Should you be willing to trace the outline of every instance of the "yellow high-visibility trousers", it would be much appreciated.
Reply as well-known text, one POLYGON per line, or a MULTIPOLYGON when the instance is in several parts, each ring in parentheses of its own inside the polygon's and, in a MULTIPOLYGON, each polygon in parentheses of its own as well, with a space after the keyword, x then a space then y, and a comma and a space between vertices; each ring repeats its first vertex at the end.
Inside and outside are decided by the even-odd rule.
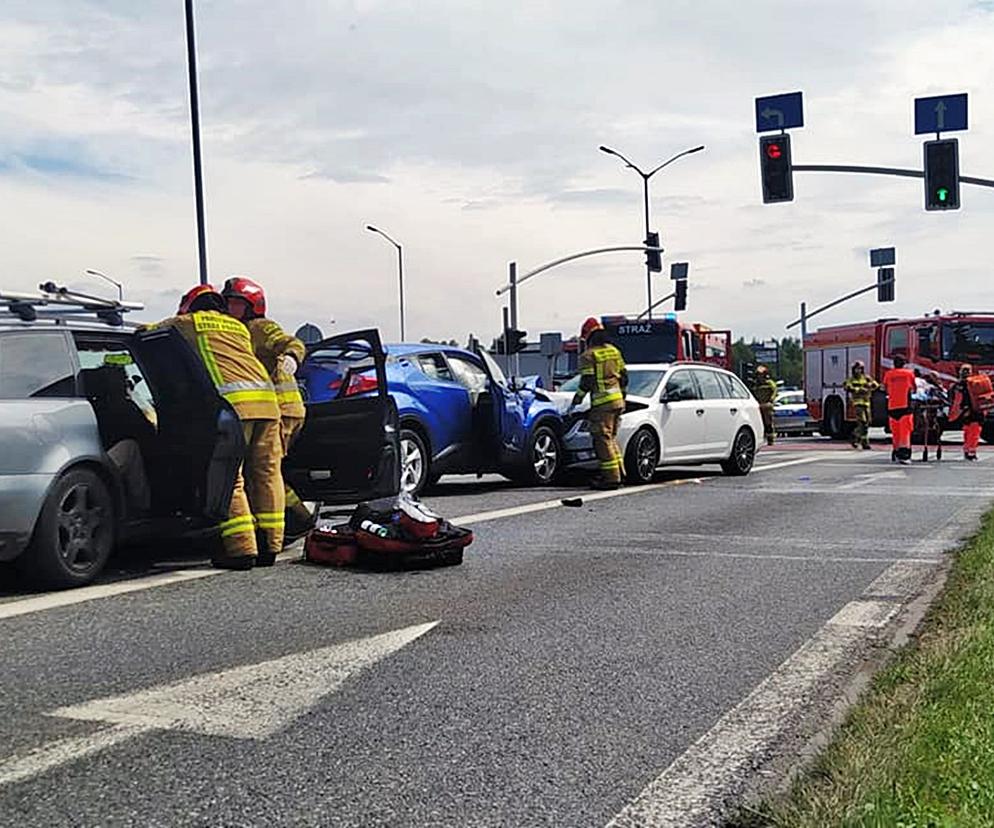
POLYGON ((591 408, 589 415, 589 425, 594 451, 599 461, 601 479, 608 483, 620 483, 622 478, 622 455, 617 439, 621 416, 624 410, 604 407, 591 408))
POLYGON ((265 551, 275 554, 282 550, 285 519, 285 492, 281 469, 283 452, 279 420, 243 420, 246 451, 243 470, 245 484, 245 492, 258 535, 259 543, 265 545, 265 551))
MULTIPOLYGON (((299 497, 288 484, 285 484, 285 503, 287 515, 287 520, 296 519, 305 523, 309 523, 313 517, 310 511, 302 502, 299 497)), ((291 417, 283 416, 280 426, 283 455, 287 455, 292 444, 302 429, 305 421, 303 417, 291 417)))

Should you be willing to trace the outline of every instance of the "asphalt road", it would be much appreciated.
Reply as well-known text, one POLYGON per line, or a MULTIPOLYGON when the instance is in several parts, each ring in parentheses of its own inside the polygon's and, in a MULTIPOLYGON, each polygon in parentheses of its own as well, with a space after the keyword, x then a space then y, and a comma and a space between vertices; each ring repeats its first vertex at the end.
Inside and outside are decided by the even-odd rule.
MULTIPOLYGON (((521 490, 494 479, 449 481, 428 500, 450 517, 467 517, 478 535, 462 567, 402 574, 371 574, 282 562, 271 570, 218 574, 163 586, 149 561, 122 565, 80 602, 57 607, 45 596, 5 595, 0 607, 0 826, 320 825, 325 826, 607 826, 711 824, 725 802, 772 763, 797 753, 844 683, 936 572, 945 551, 974 527, 994 492, 994 451, 970 465, 949 450, 943 463, 891 466, 888 451, 852 452, 814 441, 791 441, 760 456, 755 473, 744 479, 722 478, 707 467, 667 472, 653 487, 610 497, 585 497, 582 508, 561 507, 559 499, 578 490, 521 490), (138 574, 147 588, 105 595, 138 574)), ((173 552, 185 572, 202 573, 181 549, 173 552)))

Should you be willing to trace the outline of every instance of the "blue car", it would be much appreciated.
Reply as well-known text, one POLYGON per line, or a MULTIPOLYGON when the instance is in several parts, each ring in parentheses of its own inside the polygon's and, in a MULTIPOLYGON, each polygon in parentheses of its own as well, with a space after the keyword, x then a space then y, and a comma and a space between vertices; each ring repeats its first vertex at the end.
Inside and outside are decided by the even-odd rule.
MULTIPOLYGON (((533 485, 552 484, 563 467, 563 422, 556 406, 535 382, 511 384, 490 355, 437 344, 388 344, 386 370, 388 391, 399 411, 402 490, 416 495, 446 474, 498 472, 514 480, 533 485)), ((341 397, 373 394, 378 390, 375 372, 351 370, 351 364, 361 357, 361 351, 353 352, 339 340, 328 340, 312 345, 298 373, 298 382, 309 405, 341 397)))

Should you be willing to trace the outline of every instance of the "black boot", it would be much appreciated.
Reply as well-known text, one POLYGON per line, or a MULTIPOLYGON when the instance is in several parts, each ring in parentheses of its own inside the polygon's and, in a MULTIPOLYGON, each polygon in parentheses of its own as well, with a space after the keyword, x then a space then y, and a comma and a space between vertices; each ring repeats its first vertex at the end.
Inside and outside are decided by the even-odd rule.
POLYGON ((211 563, 214 568, 225 569, 239 571, 246 571, 252 569, 256 564, 256 555, 251 555, 229 556, 228 555, 212 557, 211 563))

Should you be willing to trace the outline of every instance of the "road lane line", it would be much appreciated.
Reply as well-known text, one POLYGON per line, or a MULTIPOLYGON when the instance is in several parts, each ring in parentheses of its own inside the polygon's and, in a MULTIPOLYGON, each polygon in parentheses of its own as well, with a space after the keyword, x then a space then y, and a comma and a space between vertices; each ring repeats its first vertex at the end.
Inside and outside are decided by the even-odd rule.
MULTIPOLYGON (((556 499, 467 515, 452 518, 451 522, 457 524, 475 524, 510 517, 555 509, 564 507, 560 499, 556 499)), ((584 503, 613 498, 644 494, 682 485, 703 483, 711 479, 717 480, 725 478, 715 477, 713 478, 687 478, 637 486, 630 486, 610 491, 577 494, 570 490, 573 496, 582 498, 584 503)), ((824 458, 820 456, 761 465, 753 468, 752 473, 756 473, 809 463, 817 462, 824 458)))
POLYGON ((86 756, 99 752, 153 729, 145 725, 119 724, 84 736, 70 737, 49 743, 22 756, 15 756, 0 762, 0 787, 28 779, 65 764, 76 761, 86 756))
POLYGON ((150 589, 199 579, 219 574, 224 570, 222 569, 184 569, 118 582, 90 586, 50 593, 0 604, 0 619, 4 619, 59 607, 68 606, 102 598, 150 589))
POLYGON ((622 553, 635 555, 715 558, 823 563, 844 563, 872 564, 887 563, 913 567, 932 567, 941 562, 941 558, 874 557, 820 556, 811 556, 776 554, 706 552, 684 551, 668 549, 652 550, 637 550, 625 549, 622 553))
MULTIPOLYGON (((60 607, 69 606, 93 600, 155 588, 225 573, 227 570, 205 569, 184 569, 124 581, 50 593, 0 604, 0 620, 60 607)), ((540 502, 452 518, 453 523, 477 524, 494 520, 563 507, 560 499, 540 502)), ((705 478, 689 478, 635 487, 626 487, 615 491, 595 492, 581 495, 585 502, 642 494, 681 485, 701 483, 705 478)), ((762 465, 753 468, 754 473, 824 460, 824 454, 801 459, 762 465)), ((295 554, 280 555, 280 561, 298 558, 295 554)), ((571 494, 574 490, 564 490, 564 494, 571 494)))
POLYGON ((793 722, 806 699, 830 676, 840 669, 866 633, 865 628, 827 624, 758 685, 747 697, 721 717, 717 723, 643 789, 640 794, 608 823, 608 828, 687 828, 691 826, 719 824, 725 793, 739 789, 741 782, 754 770, 753 763, 793 722))

